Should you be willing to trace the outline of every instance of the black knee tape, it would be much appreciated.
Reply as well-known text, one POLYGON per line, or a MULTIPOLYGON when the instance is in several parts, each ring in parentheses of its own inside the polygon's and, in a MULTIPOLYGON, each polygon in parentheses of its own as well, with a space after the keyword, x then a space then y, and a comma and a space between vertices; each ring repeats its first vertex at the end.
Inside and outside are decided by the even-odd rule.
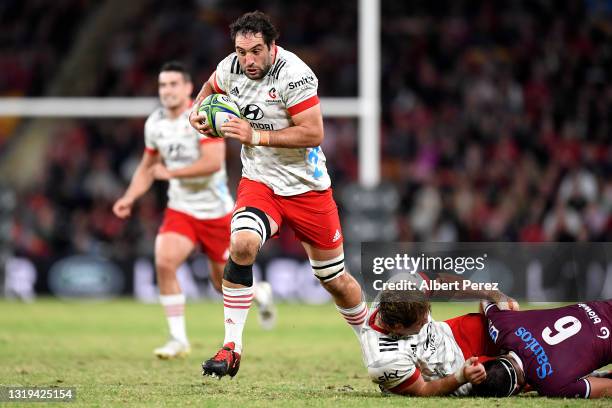
POLYGON ((270 239, 271 233, 271 228, 270 223, 268 217, 265 212, 255 207, 245 207, 244 211, 249 211, 253 213, 259 217, 264 224, 264 225, 266 229, 266 237, 270 239))
POLYGON ((251 287, 253 284, 253 278, 252 265, 240 265, 235 263, 230 257, 228 260, 224 269, 224 273, 223 278, 227 281, 235 284, 239 284, 244 286, 251 287))

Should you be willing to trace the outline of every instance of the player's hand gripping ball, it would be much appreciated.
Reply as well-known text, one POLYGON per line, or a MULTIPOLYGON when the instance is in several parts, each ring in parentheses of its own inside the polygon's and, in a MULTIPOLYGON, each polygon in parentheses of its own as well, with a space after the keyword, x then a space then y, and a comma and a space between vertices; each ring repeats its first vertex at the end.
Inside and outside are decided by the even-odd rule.
POLYGON ((235 117, 241 118, 240 110, 237 104, 227 96, 222 94, 211 94, 202 101, 197 113, 205 115, 205 117, 202 123, 208 125, 212 132, 212 137, 224 137, 221 128, 222 125, 235 117))

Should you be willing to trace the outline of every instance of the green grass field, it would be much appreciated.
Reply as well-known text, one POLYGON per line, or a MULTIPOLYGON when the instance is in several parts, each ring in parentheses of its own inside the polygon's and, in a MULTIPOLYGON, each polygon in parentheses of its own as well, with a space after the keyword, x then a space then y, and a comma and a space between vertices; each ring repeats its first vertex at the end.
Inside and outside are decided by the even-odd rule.
MULTIPOLYGON (((140 304, 130 300, 82 303, 43 299, 31 304, 0 301, 0 385, 76 387, 76 400, 68 406, 234 406, 305 406, 362 407, 404 406, 437 407, 444 405, 472 407, 519 407, 563 406, 611 407, 612 399, 593 401, 545 399, 532 394, 511 399, 439 398, 420 399, 382 395, 369 380, 361 361, 359 345, 356 338, 331 305, 312 306, 289 304, 279 305, 280 316, 277 328, 269 332, 261 331, 253 309, 245 333, 245 352, 240 371, 234 380, 202 378, 200 363, 215 352, 223 338, 222 307, 220 303, 189 304, 187 310, 188 331, 193 349, 192 355, 183 360, 157 361, 151 351, 166 340, 166 328, 161 306, 140 304)), ((476 310, 473 304, 435 304, 434 318, 441 319, 476 310)), ((19 402, 2 405, 20 406, 19 402)))

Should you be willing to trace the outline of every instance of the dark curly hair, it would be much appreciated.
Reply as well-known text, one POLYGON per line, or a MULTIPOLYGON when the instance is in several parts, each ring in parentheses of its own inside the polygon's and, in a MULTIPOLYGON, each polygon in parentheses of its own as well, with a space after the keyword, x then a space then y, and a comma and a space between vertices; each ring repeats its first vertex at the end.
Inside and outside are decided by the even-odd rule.
POLYGON ((272 42, 278 38, 279 33, 275 26, 273 25, 269 16, 260 11, 256 11, 243 14, 229 26, 231 38, 234 44, 237 34, 255 33, 261 33, 265 43, 269 48, 272 42))

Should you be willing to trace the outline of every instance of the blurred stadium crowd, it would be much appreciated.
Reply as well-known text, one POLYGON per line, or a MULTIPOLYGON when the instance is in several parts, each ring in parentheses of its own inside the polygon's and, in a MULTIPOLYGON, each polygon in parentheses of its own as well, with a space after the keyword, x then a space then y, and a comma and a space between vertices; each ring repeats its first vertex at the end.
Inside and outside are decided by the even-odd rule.
MULTIPOLYGON (((401 198, 396 217, 399 240, 469 241, 612 241, 612 25, 610 1, 470 1, 402 2, 382 0, 382 6, 383 180, 396 188, 401 198)), ((98 50, 105 58, 95 74, 94 89, 73 89, 72 95, 117 96, 156 96, 157 71, 165 60, 180 59, 192 68, 197 88, 231 49, 227 25, 242 12, 257 8, 271 14, 281 32, 279 44, 299 54, 318 73, 321 97, 357 95, 357 1, 251 2, 200 0, 168 2, 152 0, 118 30, 108 33, 98 50)), ((40 178, 18 194, 20 204, 15 213, 14 244, 16 253, 40 259, 75 253, 104 253, 119 259, 150 253, 164 203, 164 185, 160 185, 140 202, 136 216, 127 223, 115 219, 110 210, 113 201, 122 193, 143 151, 143 120, 63 120, 53 135, 40 178)), ((0 95, 52 96, 45 86, 68 54, 89 14, 95 13, 99 2, 84 0, 58 0, 51 9, 42 1, 7 0, 0 5, 2 51, 0 55, 0 95)), ((324 148, 336 192, 357 180, 356 120, 327 120, 324 148)), ((240 173, 238 146, 231 143, 227 165, 234 188, 240 173)), ((274 244, 278 253, 300 254, 290 235, 274 244)))

